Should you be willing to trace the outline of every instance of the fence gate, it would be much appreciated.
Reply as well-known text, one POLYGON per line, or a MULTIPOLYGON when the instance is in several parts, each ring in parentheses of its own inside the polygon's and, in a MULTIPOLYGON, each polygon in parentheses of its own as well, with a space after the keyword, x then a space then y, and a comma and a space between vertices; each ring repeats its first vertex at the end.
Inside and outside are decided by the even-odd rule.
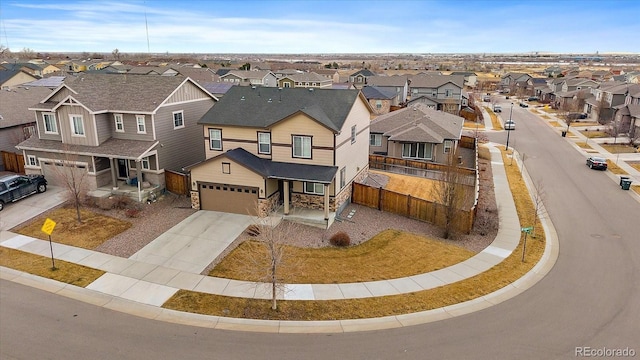
POLYGON ((24 166, 24 159, 23 155, 15 153, 3 151, 1 153, 5 171, 9 171, 17 173, 24 174, 25 173, 24 166))
POLYGON ((188 175, 168 170, 165 170, 165 183, 167 191, 180 195, 189 195, 189 184, 188 175))

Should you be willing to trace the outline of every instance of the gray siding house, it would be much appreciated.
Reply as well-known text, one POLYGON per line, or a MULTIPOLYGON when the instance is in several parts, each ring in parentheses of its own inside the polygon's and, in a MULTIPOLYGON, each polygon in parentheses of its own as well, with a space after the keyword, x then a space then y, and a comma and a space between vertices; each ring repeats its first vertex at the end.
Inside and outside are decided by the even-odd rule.
POLYGON ((16 146, 24 154, 26 174, 44 174, 53 185, 62 180, 56 178, 55 166, 67 166, 87 171, 89 191, 101 187, 117 188, 125 183, 131 183, 133 179, 145 186, 163 189, 165 185, 165 170, 176 170, 204 159, 204 150, 198 145, 201 141, 201 127, 196 123, 213 105, 217 99, 203 88, 189 78, 114 74, 83 74, 72 82, 63 84, 29 110, 35 111, 38 136, 33 136, 16 146))

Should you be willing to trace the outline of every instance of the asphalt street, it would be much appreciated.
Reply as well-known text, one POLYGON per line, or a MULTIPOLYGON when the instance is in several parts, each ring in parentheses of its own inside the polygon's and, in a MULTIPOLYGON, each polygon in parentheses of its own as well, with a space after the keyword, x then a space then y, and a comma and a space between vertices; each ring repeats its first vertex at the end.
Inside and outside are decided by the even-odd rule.
MULTIPOLYGON (((518 126, 510 135, 510 145, 518 150, 532 179, 544 188, 544 203, 558 234, 561 249, 556 265, 546 277, 521 295, 482 311, 448 320, 396 329, 344 334, 271 334, 224 331, 178 325, 138 318, 6 281, 0 281, 0 359, 64 358, 111 359, 200 359, 333 359, 559 359, 574 358, 578 347, 617 349, 631 348, 640 353, 640 224, 640 203, 627 192, 620 189, 615 178, 607 172, 590 170, 584 165, 585 157, 542 120, 516 104, 512 115, 518 126)), ((491 140, 505 143, 506 132, 488 133, 491 140)), ((508 116, 509 107, 503 105, 503 116, 508 116)))

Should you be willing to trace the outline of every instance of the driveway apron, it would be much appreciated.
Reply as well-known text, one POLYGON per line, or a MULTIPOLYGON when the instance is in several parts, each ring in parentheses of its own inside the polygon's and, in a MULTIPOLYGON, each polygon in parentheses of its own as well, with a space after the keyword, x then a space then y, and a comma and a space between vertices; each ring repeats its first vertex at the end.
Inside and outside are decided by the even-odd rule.
POLYGON ((154 240, 130 257, 131 259, 191 273, 200 273, 238 237, 253 221, 252 216, 201 210, 181 222, 154 240))

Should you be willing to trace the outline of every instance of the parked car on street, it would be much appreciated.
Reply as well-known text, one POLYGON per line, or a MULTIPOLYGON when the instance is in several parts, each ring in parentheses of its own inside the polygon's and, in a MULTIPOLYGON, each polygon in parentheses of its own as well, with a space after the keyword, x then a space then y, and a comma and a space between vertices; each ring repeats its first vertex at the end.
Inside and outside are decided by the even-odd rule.
POLYGON ((520 102, 520 107, 527 108, 529 105, 528 104, 524 102, 520 102))
POLYGON ((513 120, 509 120, 504 123, 504 129, 507 130, 515 130, 515 122, 513 120))
POLYGON ((538 101, 539 99, 538 97, 534 96, 530 97, 529 96, 528 101, 538 101))
POLYGON ((493 107, 493 111, 496 112, 501 112, 501 105, 494 105, 493 107))
POLYGON ((7 175, 0 177, 0 211, 3 209, 5 204, 16 201, 36 193, 41 193, 46 191, 47 187, 47 182, 43 175, 7 175))
POLYGON ((586 164, 590 169, 594 169, 607 170, 607 164, 606 159, 599 157, 590 157, 586 160, 586 164))

